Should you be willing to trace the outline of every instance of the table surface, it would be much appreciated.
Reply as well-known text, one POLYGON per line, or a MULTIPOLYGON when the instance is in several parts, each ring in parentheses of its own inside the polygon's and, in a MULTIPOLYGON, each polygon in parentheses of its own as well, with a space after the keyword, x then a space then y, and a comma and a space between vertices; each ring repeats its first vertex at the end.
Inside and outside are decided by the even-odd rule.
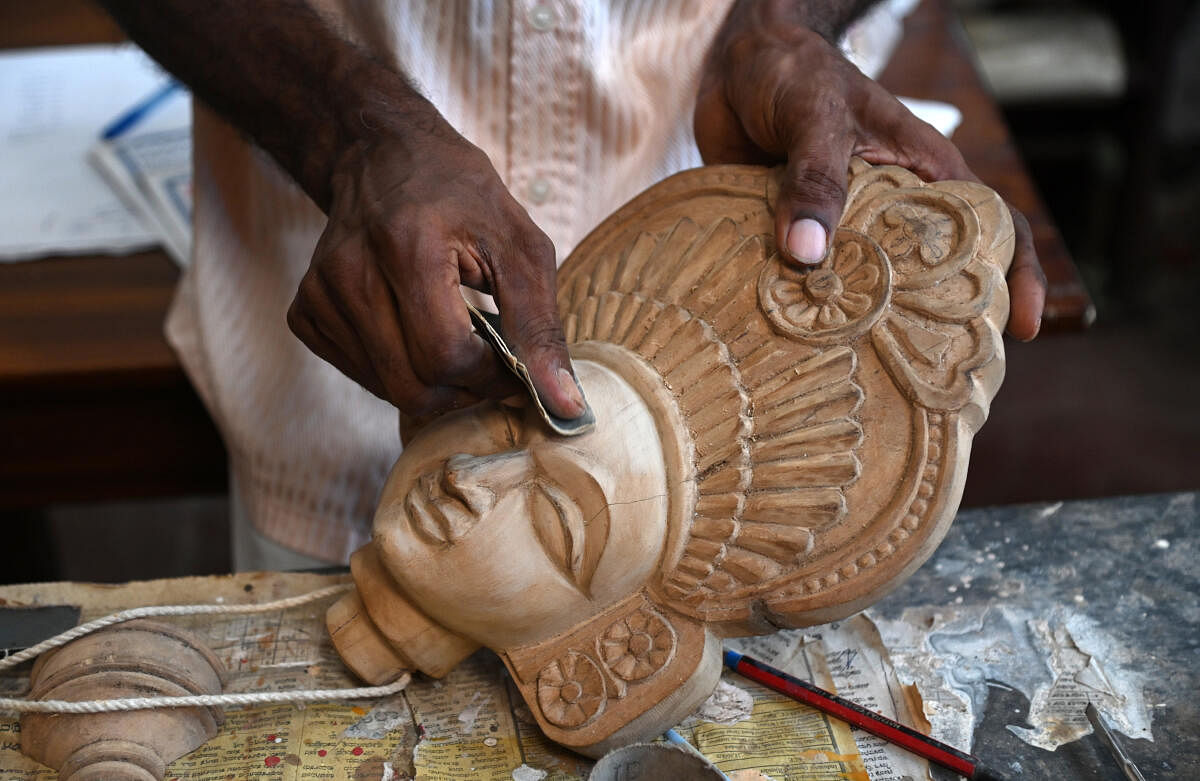
MULTIPOLYGON (((870 609, 873 614, 895 619, 908 607, 934 605, 949 609, 1000 608, 1038 612, 1058 607, 1095 622, 1130 654, 1145 680, 1144 699, 1152 714, 1153 742, 1116 735, 1147 779, 1196 779, 1200 777, 1200 613, 1196 603, 1200 588, 1200 492, 989 508, 961 512, 930 561, 894 593, 870 609)), ((985 716, 976 731, 972 752, 990 766, 1013 778, 1121 781, 1125 778, 1095 736, 1088 736, 1049 752, 1025 743, 1008 730, 1009 725, 1022 726, 1030 704, 1020 692, 998 684, 988 688, 985 716)), ((1044 664, 1042 658, 1029 658, 1029 664, 1044 664)), ((1098 659, 1103 667, 1114 659, 1098 659)))
MULTIPOLYGON (((1200 779, 1200 608, 1195 597, 1200 591, 1200 492, 1174 494, 977 509, 961 513, 930 560, 892 594, 869 609, 877 625, 900 618, 906 609, 929 613, 971 612, 984 617, 1004 611, 1021 616, 1049 616, 1053 610, 1099 626, 1111 641, 1098 661, 1107 676, 1121 667, 1140 673, 1142 698, 1151 711, 1153 742, 1117 736, 1148 779, 1200 779)), ((1007 778, 1121 781, 1125 778, 1094 735, 1087 735, 1049 752, 1022 742, 1008 728, 1023 725, 1031 703, 1016 688, 1020 682, 989 674, 981 720, 969 750, 1007 778)), ((91 586, 87 608, 93 616, 158 599, 172 604, 219 598, 235 602, 273 599, 328 585, 302 573, 254 573, 231 577, 190 578, 120 586, 91 586), (153 600, 143 592, 153 588, 153 600)), ((1046 650, 1030 643, 1005 645, 1009 670, 1047 670, 1046 650)), ((77 597, 64 598, 61 584, 32 589, 41 604, 72 604, 77 597)), ((1013 625, 981 620, 982 637, 998 638, 1013 625)), ((962 679, 969 668, 987 667, 976 658, 960 658, 949 669, 962 679)), ((0 587, 6 598, 29 602, 31 586, 0 587)), ((279 626, 272 617, 262 629, 264 638, 274 638, 279 626)), ((925 637, 942 653, 947 646, 933 629, 925 637)), ((244 629, 222 639, 225 644, 257 633, 244 629)), ((934 770, 938 781, 959 777, 934 770)), ((279 634, 293 639, 294 626, 279 634)), ((277 653, 269 641, 263 653, 277 653)))
MULTIPOLYGON (((149 251, 125 257, 79 257, 0 265, 0 430, 26 448, 0 448, 0 507, 41 504, 58 500, 118 498, 220 490, 224 479, 224 454, 220 441, 162 334, 162 324, 179 272, 162 251, 149 251), (110 453, 115 443, 123 460, 110 453)), ((1078 328, 1090 321, 1092 305, 1060 237, 1014 147, 996 105, 981 82, 968 45, 948 0, 925 0, 906 22, 906 35, 880 82, 900 95, 948 101, 962 108, 965 119, 954 137, 972 170, 1028 216, 1050 285, 1044 329, 1078 328)), ((118 40, 121 34, 95 6, 82 0, 52 0, 36 4, 5 4, 0 10, 0 48, 118 40)))

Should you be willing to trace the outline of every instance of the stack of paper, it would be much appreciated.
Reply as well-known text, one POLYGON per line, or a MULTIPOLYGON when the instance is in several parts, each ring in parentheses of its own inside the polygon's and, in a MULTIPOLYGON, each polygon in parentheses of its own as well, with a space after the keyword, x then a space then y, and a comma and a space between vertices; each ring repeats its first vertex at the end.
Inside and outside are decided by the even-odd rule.
POLYGON ((190 104, 185 91, 174 82, 169 82, 117 118, 90 150, 89 158, 114 189, 154 232, 177 263, 186 265, 191 252, 192 181, 190 104))
MULTIPOLYGON (((0 262, 56 255, 103 253, 119 254, 164 243, 178 259, 185 258, 190 241, 181 242, 178 229, 174 236, 124 187, 114 188, 87 159, 107 128, 168 83, 168 78, 137 46, 125 45, 39 49, 0 54, 0 223, 0 262)), ((147 177, 146 190, 165 192, 164 200, 176 199, 175 215, 190 235, 190 99, 184 90, 176 90, 112 140, 129 149, 115 154, 127 168, 131 163, 150 171, 149 159, 162 160, 158 151, 151 154, 149 141, 134 141, 145 134, 167 132, 171 134, 172 165, 153 167, 154 175, 147 177), (166 169, 187 174, 187 183, 166 174, 166 169)))

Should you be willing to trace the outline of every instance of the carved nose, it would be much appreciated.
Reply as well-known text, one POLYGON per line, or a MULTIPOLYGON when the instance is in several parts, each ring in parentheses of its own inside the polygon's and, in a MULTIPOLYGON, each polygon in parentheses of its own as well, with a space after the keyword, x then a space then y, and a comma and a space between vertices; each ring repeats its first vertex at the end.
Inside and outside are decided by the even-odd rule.
POLYGON ((473 456, 466 454, 455 454, 448 459, 443 474, 442 487, 447 494, 461 500, 477 517, 487 512, 504 492, 526 480, 531 475, 532 461, 526 451, 516 450, 483 456, 473 456))

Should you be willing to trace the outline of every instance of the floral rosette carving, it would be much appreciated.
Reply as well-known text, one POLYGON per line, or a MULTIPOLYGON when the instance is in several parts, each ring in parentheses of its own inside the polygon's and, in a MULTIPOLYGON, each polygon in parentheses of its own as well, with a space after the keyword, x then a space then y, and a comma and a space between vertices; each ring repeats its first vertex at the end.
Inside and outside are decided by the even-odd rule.
POLYGON ((586 655, 575 651, 570 651, 542 668, 537 679, 537 702, 546 720, 558 727, 573 729, 584 726, 602 712, 607 700, 602 673, 597 663, 586 655))
POLYGON ((882 215, 883 221, 888 228, 882 238, 882 247, 889 257, 895 260, 910 257, 914 257, 927 266, 936 266, 948 258, 955 239, 955 220, 947 214, 921 209, 912 203, 899 203, 885 210, 882 215))
POLYGON ((676 643, 675 632, 662 617, 646 609, 640 609, 610 626, 601 637, 599 643, 603 660, 607 668, 620 679, 631 682, 646 679, 663 669, 674 655, 676 643))
POLYGON ((776 255, 765 267, 759 279, 759 295, 763 310, 776 328, 804 342, 818 346, 844 343, 867 331, 876 321, 888 303, 891 271, 881 248, 868 237, 851 231, 839 230, 835 235, 835 246, 824 262, 812 268, 799 269, 784 263, 776 255))
MULTIPOLYGON (((1000 381, 986 370, 1003 351, 997 326, 984 317, 997 295, 1004 296, 1003 275, 996 258, 1011 253, 1012 227, 991 234, 987 247, 981 240, 980 220, 984 215, 992 223, 1010 226, 1003 202, 987 188, 970 182, 923 183, 915 175, 897 168, 876 168, 857 161, 845 213, 827 261, 809 270, 796 270, 776 257, 769 260, 759 279, 759 300, 774 328, 814 347, 847 343, 868 332, 873 347, 901 391, 927 409, 960 410, 973 403, 986 413, 988 394, 978 381, 995 387, 1000 381)), ((1003 323, 1003 311, 995 319, 1003 323)))
POLYGON ((978 216, 967 201, 947 189, 939 189, 940 183, 895 189, 862 205, 851 203, 842 226, 866 234, 876 240, 893 268, 895 289, 927 289, 938 285, 964 269, 977 255, 980 233, 978 216))

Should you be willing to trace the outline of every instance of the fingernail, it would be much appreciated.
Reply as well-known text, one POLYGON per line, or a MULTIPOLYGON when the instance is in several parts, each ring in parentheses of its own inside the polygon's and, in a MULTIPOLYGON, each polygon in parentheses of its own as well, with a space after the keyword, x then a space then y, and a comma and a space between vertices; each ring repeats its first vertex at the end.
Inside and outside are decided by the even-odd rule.
POLYGON ((823 226, 815 220, 810 218, 805 218, 793 222, 789 229, 786 240, 787 249, 794 259, 807 264, 815 264, 821 262, 827 252, 827 234, 823 226))
POLYGON ((567 403, 566 417, 573 419, 583 414, 585 410, 585 404, 579 388, 572 374, 564 368, 559 368, 557 375, 558 382, 567 403))

